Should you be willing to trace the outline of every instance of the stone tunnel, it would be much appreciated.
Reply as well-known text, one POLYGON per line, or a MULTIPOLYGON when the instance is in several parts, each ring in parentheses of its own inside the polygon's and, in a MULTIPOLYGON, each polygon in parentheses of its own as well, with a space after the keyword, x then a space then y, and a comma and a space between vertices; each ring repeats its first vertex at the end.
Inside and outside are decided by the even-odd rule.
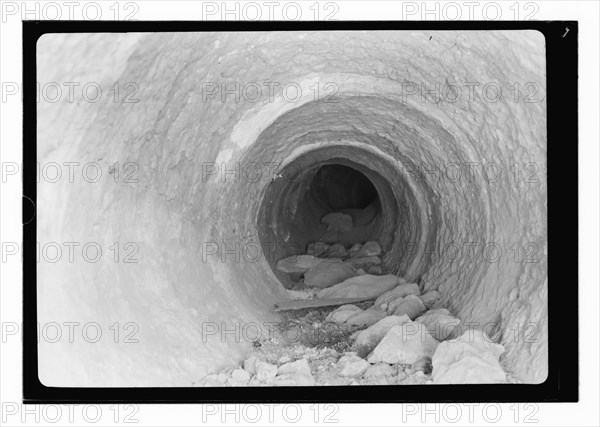
POLYGON ((40 324, 78 322, 77 334, 85 328, 86 340, 39 341, 40 379, 47 386, 183 386, 216 370, 239 363, 253 346, 242 336, 247 326, 279 321, 272 304, 286 299, 288 280, 273 268, 279 258, 317 239, 324 229, 319 219, 330 210, 344 210, 352 215, 361 239, 379 240, 385 254, 382 261, 388 270, 418 284, 424 291, 439 290, 445 305, 464 320, 486 327, 488 335, 506 347, 505 360, 520 381, 540 384, 547 376, 547 286, 545 45, 543 35, 534 31, 501 32, 397 31, 345 32, 46 34, 37 43, 37 77, 42 95, 38 105, 38 160, 41 174, 50 173, 47 164, 76 162, 73 175, 38 182, 37 227, 42 258, 38 266, 38 320, 40 324), (537 102, 525 102, 516 90, 534 82, 537 102), (58 242, 63 254, 58 262, 47 260, 48 242, 58 242), (76 242, 74 260, 68 260, 66 242, 76 242), (68 82, 76 82, 74 100, 67 97, 68 82))

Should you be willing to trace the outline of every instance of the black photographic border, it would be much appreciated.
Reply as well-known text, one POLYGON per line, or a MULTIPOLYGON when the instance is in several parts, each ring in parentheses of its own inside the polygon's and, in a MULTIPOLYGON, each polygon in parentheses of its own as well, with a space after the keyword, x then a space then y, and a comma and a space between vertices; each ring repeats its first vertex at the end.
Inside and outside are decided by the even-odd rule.
POLYGON ((23 316, 23 402, 27 404, 42 403, 284 403, 419 403, 470 402, 577 402, 579 380, 578 343, 578 21, 384 21, 271 22, 194 21, 23 21, 23 27, 23 316), (36 202, 37 105, 36 98, 36 41, 45 33, 199 32, 264 31, 337 31, 341 30, 437 31, 536 30, 544 35, 546 43, 547 124, 548 242, 550 250, 548 254, 548 294, 549 372, 547 380, 540 384, 443 385, 332 386, 314 387, 232 387, 214 388, 192 387, 172 388, 168 387, 84 388, 46 387, 38 378, 36 283, 36 221, 31 221, 32 210, 31 201, 36 202))

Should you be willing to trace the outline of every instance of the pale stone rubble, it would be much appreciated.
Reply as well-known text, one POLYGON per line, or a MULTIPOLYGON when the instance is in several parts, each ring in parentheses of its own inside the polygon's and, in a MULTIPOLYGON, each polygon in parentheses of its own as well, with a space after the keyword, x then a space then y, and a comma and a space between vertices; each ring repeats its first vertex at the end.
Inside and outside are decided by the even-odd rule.
MULTIPOLYGON (((348 215, 335 213, 324 216, 322 222, 329 226, 322 240, 308 245, 307 254, 282 259, 276 264, 279 270, 289 274, 292 279, 314 289, 310 296, 318 299, 363 297, 372 299, 372 303, 365 308, 350 304, 340 306, 330 312, 324 319, 325 323, 356 329, 348 338, 348 349, 340 353, 332 348, 314 349, 307 347, 294 348, 295 353, 275 360, 267 353, 251 354, 239 368, 210 375, 197 384, 205 386, 266 386, 365 384, 462 384, 507 382, 507 376, 499 361, 505 347, 493 342, 483 331, 461 328, 461 321, 440 305, 441 294, 434 290, 421 295, 420 286, 394 274, 381 274, 385 271, 381 266, 382 249, 377 242, 355 243, 348 248, 336 242, 338 235, 351 229, 352 221, 348 215), (362 270, 374 267, 379 267, 379 274, 372 274, 362 270)), ((312 327, 323 326, 317 322, 312 327)))

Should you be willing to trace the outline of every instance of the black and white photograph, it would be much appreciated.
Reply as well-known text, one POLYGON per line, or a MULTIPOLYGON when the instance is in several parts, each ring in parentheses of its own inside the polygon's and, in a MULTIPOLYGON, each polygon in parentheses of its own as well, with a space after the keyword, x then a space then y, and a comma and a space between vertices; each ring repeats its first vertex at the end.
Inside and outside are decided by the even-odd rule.
MULTIPOLYGON (((297 407, 303 417, 291 422, 287 405, 281 420, 250 419, 246 410, 235 423, 350 423, 343 403, 360 403, 356 411, 374 410, 368 403, 402 404, 402 424, 430 421, 410 414, 407 403, 498 402, 480 412, 480 423, 561 425, 569 418, 544 415, 543 402, 578 402, 598 394, 598 312, 583 314, 598 301, 598 221, 583 230, 581 220, 598 214, 598 139, 598 119, 598 52, 587 58, 580 49, 598 45, 598 14, 581 25, 579 12, 598 10, 598 3, 586 2, 572 15, 541 17, 544 1, 484 6, 480 18, 451 18, 466 6, 453 2, 381 2, 389 12, 374 19, 368 2, 286 2, 267 8, 258 2, 178 2, 145 1, 83 6, 79 18, 54 17, 64 6, 2 2, 2 21, 20 29, 18 38, 2 31, 2 188, 18 193, 22 210, 9 228, 5 190, 2 197, 2 266, 18 270, 18 280, 3 281, 2 310, 10 306, 23 313, 2 318, 2 377, 21 382, 22 391, 2 408, 3 423, 26 423, 29 404, 97 403, 98 420, 110 425, 131 422, 162 426, 143 403, 206 403, 194 423, 220 423, 219 403, 322 404, 297 407), (9 79, 3 54, 14 51, 19 71, 9 79), (362 4, 365 15, 344 19, 343 8, 362 4), (595 72, 596 87, 580 83, 595 72), (589 371, 580 366, 592 357, 596 366, 589 371), (591 381, 595 389, 582 392, 582 383, 591 381), (3 139, 10 126, 18 137, 3 139), (586 177, 579 161, 588 161, 586 177)), ((595 416, 580 412, 582 426, 595 416)), ((87 405, 80 421, 90 423, 87 405)), ((452 422, 441 408, 442 424, 452 422)), ((151 406, 168 414, 169 405, 151 406)))
MULTIPOLYGON (((38 268, 38 319, 43 326, 84 317, 106 321, 73 325, 73 331, 98 344, 39 341, 40 381, 50 386, 296 386, 545 382, 547 373, 547 238, 545 41, 540 31, 300 31, 121 34, 46 34, 36 43, 40 92, 37 135, 41 179, 38 188, 38 234, 43 261, 72 254, 74 261, 41 262, 38 268), (52 102, 52 97, 66 95, 65 86, 46 82, 77 82, 84 76, 97 83, 72 89, 83 94, 79 103, 52 102), (60 176, 69 153, 88 162, 69 165, 72 175, 60 176)), ((53 328, 49 326, 39 332, 52 338, 53 328)))

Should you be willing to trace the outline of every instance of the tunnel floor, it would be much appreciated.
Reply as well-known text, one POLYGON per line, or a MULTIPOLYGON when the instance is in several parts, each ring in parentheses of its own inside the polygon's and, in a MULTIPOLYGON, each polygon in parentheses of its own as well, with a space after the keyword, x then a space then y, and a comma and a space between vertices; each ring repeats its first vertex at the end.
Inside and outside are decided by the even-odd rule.
POLYGON ((383 252, 377 240, 362 241, 354 232, 357 227, 372 227, 380 213, 379 195, 369 179, 356 170, 345 166, 332 165, 319 168, 302 198, 317 208, 317 215, 327 212, 320 219, 320 237, 292 255, 278 260, 274 270, 288 278, 284 283, 291 298, 274 306, 282 318, 268 336, 253 341, 253 350, 240 366, 213 373, 191 385, 212 387, 235 386, 384 385, 388 384, 413 385, 455 383, 518 383, 505 366, 500 357, 505 348, 489 339, 485 332, 465 329, 461 321, 440 304, 440 292, 433 291, 422 294, 418 284, 391 273, 382 263, 383 252))

